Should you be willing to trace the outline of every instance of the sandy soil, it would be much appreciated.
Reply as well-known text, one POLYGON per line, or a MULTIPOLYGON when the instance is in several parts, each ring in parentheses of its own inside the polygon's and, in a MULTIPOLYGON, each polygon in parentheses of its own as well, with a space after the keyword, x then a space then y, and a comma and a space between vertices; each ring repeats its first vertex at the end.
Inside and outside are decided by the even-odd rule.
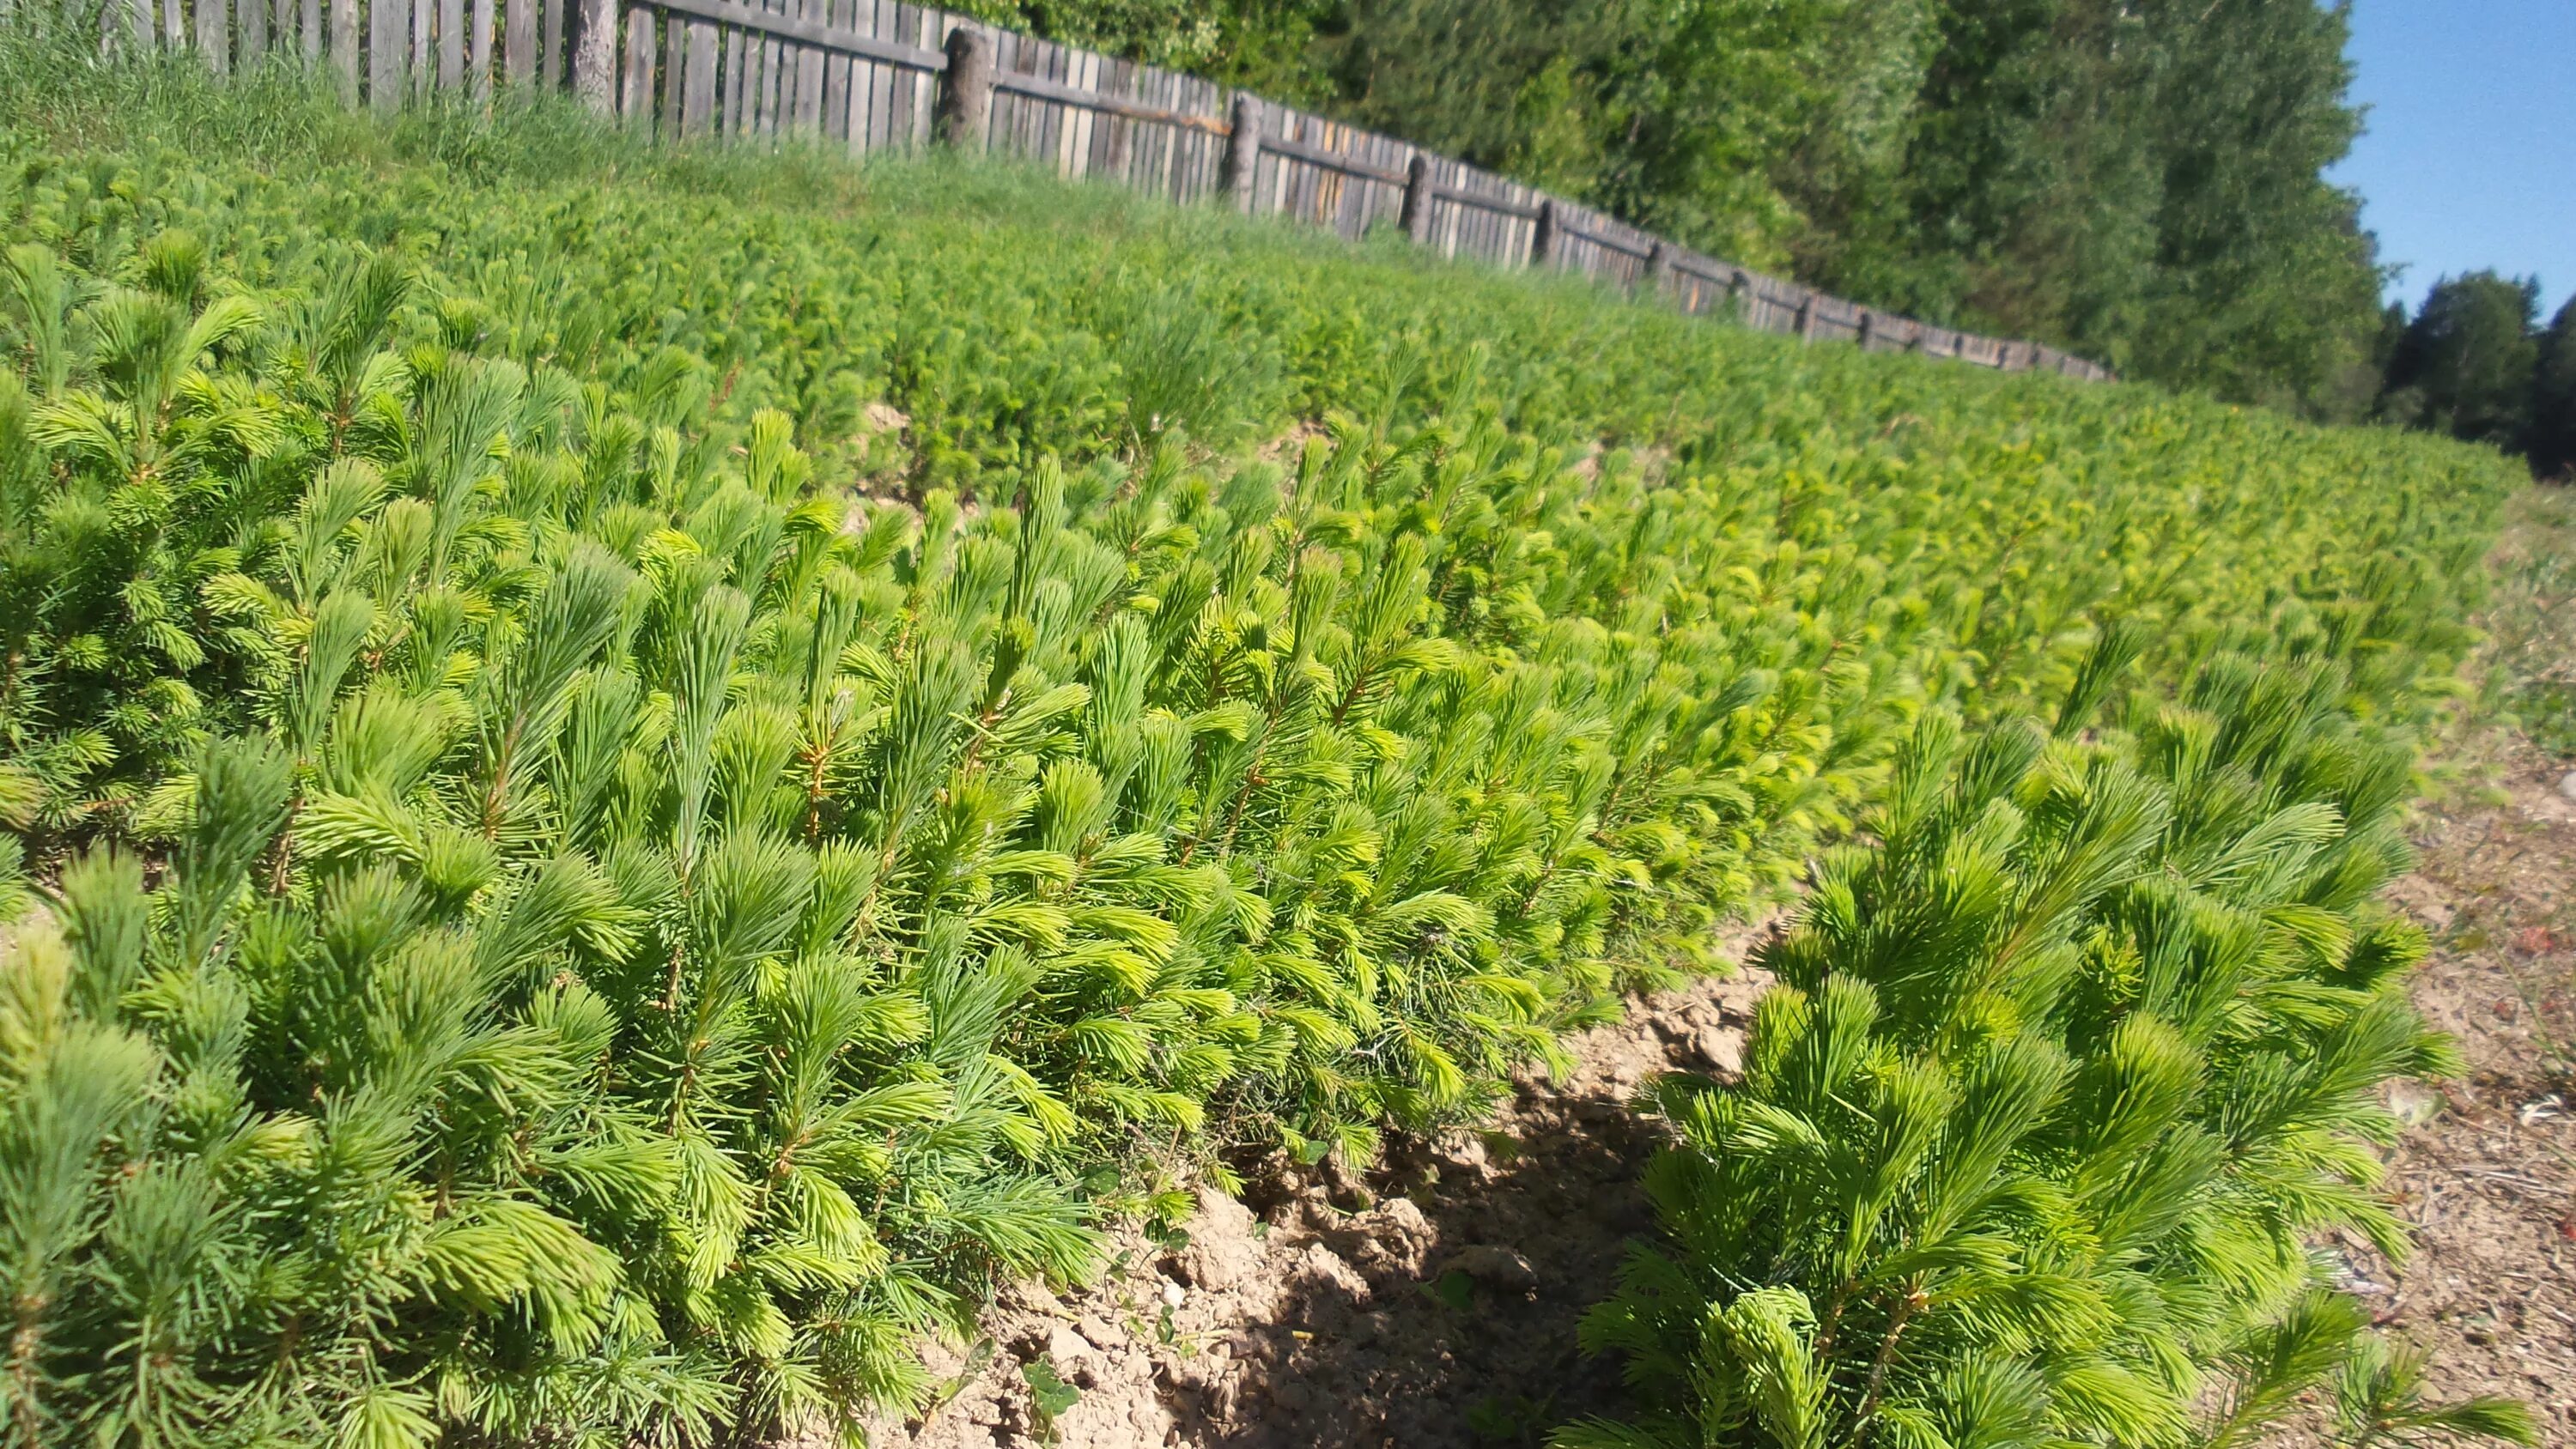
POLYGON ((1523 1079, 1509 1108, 1484 1130, 1397 1145, 1363 1177, 1328 1171, 1250 1191, 1242 1203, 1208 1192, 1182 1246, 1123 1241, 1119 1267, 1096 1287, 1064 1299, 1030 1286, 1006 1294, 981 1344, 932 1365, 953 1380, 954 1395, 920 1421, 873 1425, 873 1443, 917 1449, 972 1449, 1054 1442, 1078 1449, 1175 1445, 1207 1449, 1538 1445, 1557 1424, 1621 1404, 1616 1365, 1580 1354, 1576 1322, 1605 1293, 1628 1242, 1652 1225, 1636 1176, 1663 1130, 1629 1106, 1650 1075, 1671 1070, 1732 1073, 1762 980, 1747 973, 1632 1004, 1626 1019, 1571 1040, 1575 1070, 1555 1080, 1523 1079), (1032 1384, 1049 1376, 1080 1395, 1059 1413, 1043 1413, 1032 1384))
POLYGON ((2380 1323, 2429 1350, 2431 1398, 2491 1393, 2521 1397, 2532 1406, 2549 1445, 2576 1446, 2576 1083, 2569 1074, 2576 1019, 2576 776, 2517 736, 2497 731, 2476 746, 2493 783, 2477 799, 2427 809, 2417 824, 2420 867, 2389 893, 2432 932, 2437 949, 2414 983, 2418 1004, 2432 1022, 2456 1037, 2469 1068, 2459 1082, 2396 1085, 2391 1099, 2417 1125, 2394 1151, 2387 1185, 2420 1235, 2412 1260, 2392 1267, 2345 1245, 2359 1291, 2372 1300, 2380 1323))

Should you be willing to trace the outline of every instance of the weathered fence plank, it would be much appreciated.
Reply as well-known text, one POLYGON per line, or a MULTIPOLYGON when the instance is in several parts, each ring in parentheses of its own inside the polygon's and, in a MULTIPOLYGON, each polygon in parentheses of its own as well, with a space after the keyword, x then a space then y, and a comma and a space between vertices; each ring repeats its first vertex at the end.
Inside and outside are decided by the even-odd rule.
POLYGON ((1073 48, 897 0, 365 0, 108 0, 140 38, 195 51, 219 75, 283 54, 329 66, 343 99, 385 111, 440 91, 487 103, 498 83, 570 88, 591 109, 672 141, 706 136, 825 139, 857 155, 937 142, 1042 163, 1064 178, 1102 176, 1182 204, 1213 198, 1246 215, 1288 214, 1356 241, 1381 224, 1447 257, 1577 272, 1693 315, 1727 314, 1755 329, 2025 371, 2110 381, 2101 365, 2040 344, 1980 337, 1894 315, 1697 254, 1608 215, 1406 143, 1170 71, 1073 48))
POLYGON ((368 0, 368 19, 370 26, 367 86, 369 103, 379 112, 390 112, 400 104, 404 90, 410 28, 410 0, 368 0))

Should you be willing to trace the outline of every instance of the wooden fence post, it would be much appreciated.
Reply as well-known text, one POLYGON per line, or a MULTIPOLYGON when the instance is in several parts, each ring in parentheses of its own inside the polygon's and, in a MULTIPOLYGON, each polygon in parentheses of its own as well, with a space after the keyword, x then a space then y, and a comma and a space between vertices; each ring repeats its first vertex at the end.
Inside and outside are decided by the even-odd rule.
POLYGON ((1639 285, 1649 296, 1660 296, 1664 291, 1670 268, 1667 244, 1660 240, 1652 242, 1644 261, 1639 285))
POLYGON ((440 0, 436 13, 436 89, 450 92, 462 89, 465 79, 465 7, 461 0, 440 0))
POLYGON ((1254 212, 1255 188, 1265 118, 1260 98, 1239 91, 1232 100, 1231 126, 1221 162, 1222 186, 1232 208, 1240 214, 1249 215, 1254 212))
POLYGON ((649 132, 651 126, 656 44, 655 15, 649 7, 638 4, 628 12, 625 63, 620 112, 628 126, 649 132))
POLYGON ((1401 209, 1401 226, 1408 238, 1418 246, 1430 243, 1433 199, 1430 159, 1425 155, 1417 152, 1408 163, 1406 184, 1401 209))
POLYGON ((359 56, 360 46, 358 0, 330 0, 330 61, 338 89, 344 103, 354 105, 359 98, 360 85, 359 56))
POLYGON ((468 92, 477 104, 487 102, 492 95, 494 78, 492 65, 496 22, 495 0, 470 0, 470 16, 465 59, 468 92))
POLYGON ((503 70, 513 84, 526 85, 535 77, 537 69, 537 22, 534 0, 507 0, 504 15, 504 31, 502 48, 503 70))
POLYGON ((616 0, 579 0, 579 32, 574 44, 573 73, 575 91, 591 110, 604 115, 614 111, 616 82, 615 67, 616 39, 614 17, 616 0))
POLYGON ((216 75, 227 74, 228 68, 229 15, 226 0, 196 0, 194 7, 195 46, 202 62, 216 75))
POLYGON ((1553 267, 1557 262, 1560 243, 1556 203, 1552 200, 1542 201, 1535 224, 1531 252, 1531 266, 1538 268, 1553 267))
POLYGON ((368 13, 370 23, 368 81, 368 101, 379 112, 390 113, 401 105, 411 22, 410 5, 404 0, 369 0, 368 13))
POLYGON ((1810 291, 1803 296, 1796 313, 1795 332, 1802 342, 1809 342, 1813 340, 1816 317, 1816 294, 1810 291))
POLYGON ((991 39, 964 25, 951 30, 946 39, 947 68, 942 77, 937 102, 938 135, 943 143, 955 150, 980 151, 985 147, 992 107, 995 57, 991 39))
POLYGON ((682 113, 682 134, 697 137, 708 132, 717 114, 718 94, 717 62, 720 33, 715 25, 693 21, 689 28, 689 53, 685 68, 685 90, 682 113))
POLYGON ((410 0, 410 23, 408 61, 411 94, 415 100, 426 99, 435 75, 434 36, 437 0, 410 0))
POLYGON ((1877 315, 1873 310, 1863 309, 1859 318, 1857 338, 1857 346, 1864 351, 1872 350, 1877 326, 1877 315))

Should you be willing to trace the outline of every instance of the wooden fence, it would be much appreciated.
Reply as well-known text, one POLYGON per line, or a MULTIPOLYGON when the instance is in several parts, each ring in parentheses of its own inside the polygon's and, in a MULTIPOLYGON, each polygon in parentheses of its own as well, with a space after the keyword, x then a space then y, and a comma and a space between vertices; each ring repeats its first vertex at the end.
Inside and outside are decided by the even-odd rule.
POLYGON ((487 97, 495 85, 570 88, 595 108, 664 137, 806 138, 864 153, 944 142, 1044 162, 1065 178, 1102 178, 1182 204, 1222 199, 1249 215, 1289 215, 1354 238, 1390 226, 1449 257, 1577 272, 1661 296, 1685 313, 1731 315, 1762 330, 1961 360, 2004 370, 2046 369, 2093 381, 2113 376, 2099 365, 2043 345, 1964 334, 1851 302, 1687 250, 1597 211, 1396 140, 1198 79, 1037 39, 931 8, 885 0, 106 0, 106 39, 193 49, 218 73, 272 51, 331 68, 346 99, 388 110, 439 91, 487 97))

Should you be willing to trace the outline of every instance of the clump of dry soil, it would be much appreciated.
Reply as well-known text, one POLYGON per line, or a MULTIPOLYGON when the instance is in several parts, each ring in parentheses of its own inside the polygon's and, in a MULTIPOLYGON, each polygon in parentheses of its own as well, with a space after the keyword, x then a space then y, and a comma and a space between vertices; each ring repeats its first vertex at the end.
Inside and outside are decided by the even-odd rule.
POLYGON ((1733 1073, 1762 977, 1746 972, 1632 1004, 1625 1019, 1569 1040, 1575 1070, 1552 1080, 1531 1076, 1486 1129, 1398 1145, 1364 1177, 1330 1170, 1233 1200, 1209 1191, 1177 1250, 1132 1237, 1121 1243, 1117 1266, 1099 1285, 1063 1299, 1032 1285, 1006 1292, 976 1352, 942 1349, 955 1394, 919 1421, 875 1425, 873 1443, 917 1449, 975 1449, 1056 1441, 1073 1449, 1176 1445, 1207 1449, 1536 1445, 1567 1419, 1619 1407, 1617 1367, 1579 1352, 1577 1319, 1606 1293, 1629 1241, 1652 1225, 1638 1170, 1663 1140, 1661 1125, 1632 1111, 1631 1099, 1653 1074, 1676 1070, 1733 1073), (1052 1374, 1080 1397, 1056 1416, 1040 1411, 1030 1378, 1052 1374))

